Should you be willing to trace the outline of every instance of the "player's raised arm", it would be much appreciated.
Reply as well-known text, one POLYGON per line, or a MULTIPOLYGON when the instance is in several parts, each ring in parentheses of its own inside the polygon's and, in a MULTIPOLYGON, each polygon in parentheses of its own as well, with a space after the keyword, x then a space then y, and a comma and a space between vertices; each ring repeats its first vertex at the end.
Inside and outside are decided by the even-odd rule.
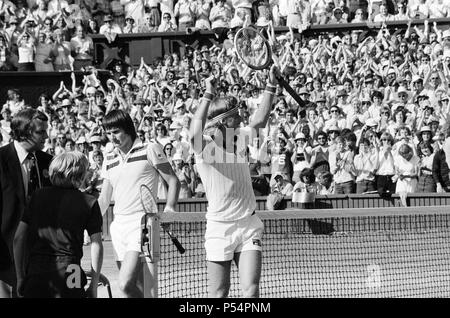
POLYGON ((272 107, 272 103, 276 92, 276 86, 278 82, 275 75, 277 71, 279 72, 278 68, 273 64, 269 72, 268 81, 265 88, 263 98, 260 105, 257 110, 252 122, 248 125, 256 130, 261 129, 265 127, 269 117, 270 112, 272 107))
POLYGON ((194 152, 198 153, 202 152, 205 145, 203 138, 203 133, 207 118, 208 111, 214 97, 215 93, 215 89, 216 81, 213 75, 204 80, 206 89, 202 99, 199 106, 196 111, 193 119, 190 126, 190 142, 193 148, 194 152))

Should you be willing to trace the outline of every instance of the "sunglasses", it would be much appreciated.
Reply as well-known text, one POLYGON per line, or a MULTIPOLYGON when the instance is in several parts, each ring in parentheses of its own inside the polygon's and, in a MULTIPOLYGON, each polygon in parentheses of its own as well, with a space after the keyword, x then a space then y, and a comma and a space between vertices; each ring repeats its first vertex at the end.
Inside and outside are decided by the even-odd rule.
POLYGON ((338 110, 332 110, 329 112, 334 113, 338 113, 338 110))

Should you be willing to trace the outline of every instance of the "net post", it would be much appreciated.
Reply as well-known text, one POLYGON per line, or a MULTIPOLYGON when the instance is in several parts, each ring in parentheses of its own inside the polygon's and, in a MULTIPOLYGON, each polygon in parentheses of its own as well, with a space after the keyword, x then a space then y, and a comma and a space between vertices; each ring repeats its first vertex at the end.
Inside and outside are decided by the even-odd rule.
POLYGON ((160 258, 160 223, 159 218, 156 213, 152 213, 147 215, 146 222, 146 227, 148 231, 148 245, 149 247, 148 252, 144 252, 144 254, 141 260, 142 264, 142 277, 144 293, 144 298, 158 298, 158 265, 160 258))

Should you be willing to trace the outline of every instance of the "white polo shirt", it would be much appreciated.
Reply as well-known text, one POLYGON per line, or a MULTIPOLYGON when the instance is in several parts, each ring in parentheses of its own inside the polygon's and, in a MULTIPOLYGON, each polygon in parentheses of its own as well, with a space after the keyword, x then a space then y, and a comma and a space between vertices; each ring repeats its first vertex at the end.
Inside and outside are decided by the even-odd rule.
POLYGON ((130 215, 134 213, 144 213, 140 199, 140 186, 143 184, 147 185, 156 198, 159 174, 154 166, 168 162, 161 146, 156 143, 149 143, 143 144, 137 138, 128 154, 123 154, 117 149, 108 154, 103 164, 101 176, 111 184, 112 188, 112 196, 115 202, 114 211, 114 215, 130 215))
MULTIPOLYGON (((227 152, 213 141, 210 141, 200 154, 195 154, 196 163, 197 169, 202 181, 208 203, 206 219, 216 221, 235 221, 251 215, 256 210, 256 202, 251 181, 249 166, 244 151, 237 151, 237 154, 227 152)), ((237 149, 243 150, 248 143, 252 139, 249 131, 242 130, 238 132, 237 149)), ((205 135, 204 139, 209 139, 205 135)))

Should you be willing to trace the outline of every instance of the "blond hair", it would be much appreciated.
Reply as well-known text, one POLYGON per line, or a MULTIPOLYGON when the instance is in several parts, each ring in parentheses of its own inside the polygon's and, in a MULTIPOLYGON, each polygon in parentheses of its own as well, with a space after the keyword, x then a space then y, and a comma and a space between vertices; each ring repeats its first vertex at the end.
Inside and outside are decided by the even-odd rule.
POLYGON ((84 180, 88 170, 89 164, 88 160, 84 154, 78 151, 72 151, 68 152, 65 152, 55 157, 52 161, 49 168, 50 182, 55 186, 67 188, 79 188, 82 184, 84 180))

